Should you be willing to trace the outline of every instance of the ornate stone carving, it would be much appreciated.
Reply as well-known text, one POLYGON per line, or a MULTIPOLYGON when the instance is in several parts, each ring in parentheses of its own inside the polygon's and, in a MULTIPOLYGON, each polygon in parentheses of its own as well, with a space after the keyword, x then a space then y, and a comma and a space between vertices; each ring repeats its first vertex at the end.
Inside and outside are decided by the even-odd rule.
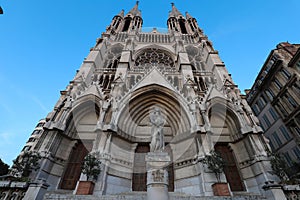
POLYGON ((160 169, 155 170, 151 171, 151 173, 148 173, 148 179, 152 181, 150 182, 157 182, 161 183, 162 182, 167 182, 165 181, 169 179, 167 178, 168 174, 167 174, 166 170, 160 169))
POLYGON ((171 160, 170 157, 167 152, 151 152, 146 155, 145 161, 146 159, 147 177, 147 199, 149 200, 156 199, 165 200, 169 199, 168 194, 168 184, 169 186, 168 177, 168 172, 166 168, 169 164, 171 160))

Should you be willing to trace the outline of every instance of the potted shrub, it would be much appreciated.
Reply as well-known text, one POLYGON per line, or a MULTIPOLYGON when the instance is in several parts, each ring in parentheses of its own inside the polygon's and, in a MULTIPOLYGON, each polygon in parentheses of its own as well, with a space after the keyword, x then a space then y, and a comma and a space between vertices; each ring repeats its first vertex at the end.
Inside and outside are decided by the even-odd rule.
POLYGON ((79 184, 77 189, 76 194, 81 195, 89 195, 93 193, 94 185, 95 185, 94 181, 96 181, 101 171, 101 161, 99 160, 96 152, 92 153, 89 153, 84 159, 82 167, 82 173, 86 175, 86 181, 79 181, 79 184))
POLYGON ((215 175, 217 180, 217 183, 214 183, 212 186, 213 191, 214 195, 219 196, 230 196, 229 188, 227 183, 221 182, 221 174, 222 174, 224 170, 225 162, 218 152, 217 152, 213 150, 209 153, 211 154, 206 155, 204 159, 204 163, 207 165, 208 169, 212 171, 215 175))
POLYGON ((38 152, 34 151, 25 151, 14 160, 13 159, 13 164, 10 171, 12 175, 14 175, 19 181, 24 182, 29 182, 30 180, 29 175, 30 177, 31 172, 36 170, 40 168, 39 162, 41 158, 41 156, 38 152))
POLYGON ((271 166, 274 174, 278 176, 281 181, 281 183, 287 183, 289 179, 287 174, 286 172, 288 171, 288 167, 285 161, 280 154, 276 153, 269 153, 271 166))

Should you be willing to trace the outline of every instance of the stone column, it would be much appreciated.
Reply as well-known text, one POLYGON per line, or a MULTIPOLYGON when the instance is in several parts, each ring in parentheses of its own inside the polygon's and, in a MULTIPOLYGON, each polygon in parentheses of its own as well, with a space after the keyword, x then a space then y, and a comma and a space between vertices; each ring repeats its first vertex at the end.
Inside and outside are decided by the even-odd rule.
POLYGON ((47 189, 49 186, 46 182, 45 180, 38 180, 29 184, 29 187, 23 199, 26 200, 31 200, 38 199, 36 200, 43 199, 43 197, 47 191, 47 189))
POLYGON ((168 189, 168 176, 167 167, 170 163, 171 159, 167 152, 151 152, 146 155, 147 180, 147 200, 169 200, 168 189))
POLYGON ((282 186, 282 185, 274 183, 273 181, 267 181, 263 187, 262 187, 265 191, 265 195, 267 199, 280 200, 285 200, 287 199, 283 191, 282 186))

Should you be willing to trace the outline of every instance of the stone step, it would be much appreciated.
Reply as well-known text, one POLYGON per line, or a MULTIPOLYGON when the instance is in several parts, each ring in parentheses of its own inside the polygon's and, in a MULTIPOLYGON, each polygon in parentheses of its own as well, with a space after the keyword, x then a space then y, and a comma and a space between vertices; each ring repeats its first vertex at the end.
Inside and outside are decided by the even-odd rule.
POLYGON ((44 200, 142 200, 146 199, 146 192, 136 192, 124 193, 116 195, 106 195, 102 196, 86 195, 81 195, 67 194, 63 194, 63 192, 49 192, 44 196, 44 200))
MULTIPOLYGON (((67 194, 63 192, 49 192, 45 195, 44 200, 146 200, 146 196, 147 196, 146 192, 134 192, 124 193, 116 195, 106 195, 102 196, 86 195, 79 195, 67 194)), ((266 199, 261 196, 257 195, 250 194, 244 193, 246 194, 239 194, 235 196, 225 197, 204 197, 185 195, 187 194, 176 193, 170 192, 169 194, 170 200, 259 200, 266 199)))
POLYGON ((220 197, 216 196, 212 197, 212 196, 192 196, 185 194, 180 193, 176 193, 170 192, 169 194, 170 200, 260 200, 267 199, 259 195, 254 194, 244 193, 234 194, 234 196, 230 196, 226 197, 224 196, 220 197))

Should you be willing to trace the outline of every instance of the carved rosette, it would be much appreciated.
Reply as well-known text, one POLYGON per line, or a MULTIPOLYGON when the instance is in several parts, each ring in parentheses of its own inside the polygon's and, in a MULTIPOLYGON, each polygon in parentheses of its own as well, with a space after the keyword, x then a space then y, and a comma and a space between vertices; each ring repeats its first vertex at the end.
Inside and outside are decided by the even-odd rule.
POLYGON ((161 184, 168 185, 168 173, 166 169, 154 169, 149 171, 148 170, 147 177, 147 185, 152 185, 153 187, 153 184, 161 184))

